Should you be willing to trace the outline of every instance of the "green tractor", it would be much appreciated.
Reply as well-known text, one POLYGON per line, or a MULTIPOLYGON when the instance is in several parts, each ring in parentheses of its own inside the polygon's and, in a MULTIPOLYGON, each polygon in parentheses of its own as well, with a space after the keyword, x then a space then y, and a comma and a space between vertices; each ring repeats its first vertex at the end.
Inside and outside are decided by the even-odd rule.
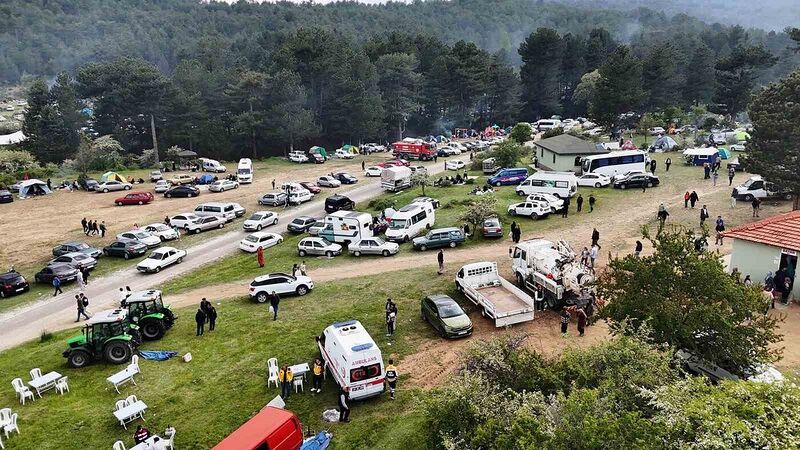
POLYGON ((149 341, 161 339, 167 330, 173 326, 177 318, 171 310, 168 304, 166 307, 163 303, 161 291, 152 289, 145 291, 133 292, 123 303, 123 307, 127 308, 128 316, 128 320, 133 323, 137 324, 141 332, 143 339, 149 341))
POLYGON ((84 326, 82 334, 71 338, 67 341, 68 349, 62 354, 68 360, 68 364, 74 368, 82 368, 95 361, 105 361, 115 364, 122 364, 130 361, 134 351, 141 342, 138 327, 126 320, 126 311, 117 309, 97 312, 84 326))

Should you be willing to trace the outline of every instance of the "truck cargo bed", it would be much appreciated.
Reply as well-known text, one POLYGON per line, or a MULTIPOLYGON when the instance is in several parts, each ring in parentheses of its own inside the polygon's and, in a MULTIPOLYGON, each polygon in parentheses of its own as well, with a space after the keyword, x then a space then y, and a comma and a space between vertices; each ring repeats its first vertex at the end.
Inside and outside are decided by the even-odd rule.
POLYGON ((483 295, 491 300, 495 310, 498 315, 503 315, 523 309, 527 308, 529 306, 512 292, 503 286, 489 286, 477 289, 483 295))

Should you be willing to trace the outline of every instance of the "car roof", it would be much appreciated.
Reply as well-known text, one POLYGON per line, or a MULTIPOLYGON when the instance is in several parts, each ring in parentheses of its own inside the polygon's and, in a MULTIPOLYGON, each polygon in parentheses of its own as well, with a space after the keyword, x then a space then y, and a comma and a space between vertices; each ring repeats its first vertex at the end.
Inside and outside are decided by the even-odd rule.
POLYGON ((72 245, 71 246, 87 245, 83 242, 77 241, 70 241, 60 244, 60 246, 72 245))
POLYGON ((10 272, 0 273, 0 279, 9 279, 18 277, 22 276, 19 272, 13 271, 8 271, 10 272))
POLYGON ((177 250, 176 248, 172 247, 161 247, 153 251, 153 253, 163 253, 167 251, 177 250))
POLYGON ((67 263, 63 263, 59 262, 60 263, 56 263, 46 266, 48 267, 54 271, 59 271, 73 270, 74 268, 73 266, 67 263))
POLYGON ((433 294, 426 297, 431 300, 437 305, 441 305, 454 303, 457 304, 455 300, 448 296, 444 294, 433 294))
POLYGON ((442 232, 461 231, 461 229, 456 227, 446 227, 444 228, 439 228, 430 230, 431 233, 436 232, 442 232))
POLYGON ((250 233, 250 236, 260 237, 271 236, 280 236, 280 234, 272 232, 261 231, 257 231, 257 232, 250 233))

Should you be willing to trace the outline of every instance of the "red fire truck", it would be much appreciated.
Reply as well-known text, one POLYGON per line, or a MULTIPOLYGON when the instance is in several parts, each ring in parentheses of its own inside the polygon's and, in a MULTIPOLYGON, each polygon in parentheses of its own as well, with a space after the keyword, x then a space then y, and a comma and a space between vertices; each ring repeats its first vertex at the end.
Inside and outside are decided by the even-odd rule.
POLYGON ((425 161, 434 159, 435 149, 433 144, 422 142, 412 142, 401 141, 391 144, 395 158, 409 159, 410 160, 415 159, 425 161))

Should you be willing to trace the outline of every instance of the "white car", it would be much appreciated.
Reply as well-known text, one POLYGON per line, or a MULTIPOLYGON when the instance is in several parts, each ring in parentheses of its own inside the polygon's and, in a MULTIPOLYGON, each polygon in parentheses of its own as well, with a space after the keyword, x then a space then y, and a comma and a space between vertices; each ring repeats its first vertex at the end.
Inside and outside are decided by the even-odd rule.
POLYGON ((174 216, 170 219, 170 224, 175 226, 179 228, 183 228, 186 229, 188 224, 193 221, 201 217, 193 213, 181 213, 174 216))
POLYGON ((564 201, 561 199, 553 195, 545 193, 534 193, 527 196, 526 201, 533 201, 542 202, 550 206, 552 212, 554 213, 561 210, 564 205, 564 201))
POLYGON ((88 270, 96 268, 97 260, 91 256, 80 252, 70 252, 57 257, 48 262, 48 266, 65 263, 75 268, 80 269, 84 268, 88 270))
POLYGON ((745 144, 741 143, 736 143, 738 144, 734 144, 730 145, 730 150, 733 151, 737 151, 739 152, 747 150, 745 144))
POLYGON ((301 296, 305 295, 314 288, 313 281, 308 276, 294 276, 283 273, 273 273, 255 278, 249 285, 249 294, 252 299, 259 303, 266 303, 273 292, 280 295, 293 294, 301 296))
POLYGON ((650 135, 654 136, 657 135, 661 135, 665 133, 667 131, 662 127, 653 127, 648 130, 650 135))
POLYGON ((335 158, 346 159, 353 159, 355 155, 347 151, 341 149, 337 149, 334 154, 335 158))
POLYGON ((148 273, 157 273, 170 265, 181 262, 186 255, 186 251, 177 249, 172 247, 162 247, 162 248, 155 250, 145 259, 140 262, 137 266, 137 271, 148 273))
POLYGON ((150 171, 150 180, 153 181, 163 180, 163 175, 161 171, 160 170, 150 171))
POLYGON ((235 181, 227 180, 219 180, 212 183, 209 187, 209 191, 214 192, 222 192, 233 189, 238 189, 239 183, 235 181))
POLYGON ((611 182, 611 178, 601 174, 593 173, 586 173, 577 178, 577 182, 578 186, 596 187, 597 188, 608 186, 611 182))
POLYGON ((289 161, 295 162, 298 163, 305 163, 309 161, 309 158, 305 155, 301 153, 290 153, 288 157, 289 161))
POLYGON ((298 244, 298 255, 304 257, 307 255, 323 255, 328 257, 339 256, 342 252, 342 246, 338 244, 330 242, 323 238, 317 237, 308 237, 301 240, 298 244))
POLYGON ((465 165, 464 161, 458 160, 450 160, 445 163, 445 168, 448 170, 459 170, 465 168, 466 164, 465 165))
POLYGON ((161 241, 172 240, 179 238, 177 231, 171 227, 162 223, 154 223, 144 227, 144 230, 161 239, 161 241))
POLYGON ((321 230, 325 228, 327 224, 321 219, 315 222, 311 227, 309 227, 307 231, 309 235, 313 236, 317 236, 321 230))
POLYGON ((160 180, 156 181, 154 188, 155 193, 163 193, 170 189, 172 186, 169 181, 161 179, 163 180, 160 180))
POLYGON ((526 201, 519 203, 513 204, 508 207, 508 213, 513 216, 525 216, 530 217, 534 220, 545 217, 551 213, 551 209, 547 203, 538 201, 526 201))
POLYGON ((210 216, 200 217, 189 223, 184 228, 190 233, 201 233, 199 232, 217 228, 223 228, 226 222, 224 218, 219 216, 213 215, 215 216, 210 216))
POLYGON ((270 211, 256 211, 252 216, 243 223, 243 231, 259 231, 266 226, 276 225, 279 219, 278 214, 270 211))
POLYGON ((124 183, 119 181, 115 181, 108 181, 98 184, 95 188, 95 192, 101 192, 105 193, 113 191, 129 190, 132 189, 132 184, 128 183, 124 183))
POLYGON ((335 188, 341 186, 341 181, 329 175, 325 175, 318 178, 317 185, 321 187, 326 187, 335 188))
POLYGON ((371 237, 352 243, 348 246, 348 250, 353 256, 370 255, 381 255, 387 257, 398 253, 399 249, 399 244, 392 242, 387 242, 377 237, 371 237))
POLYGON ((289 196, 289 204, 300 204, 309 201, 313 199, 313 195, 310 191, 306 190, 291 192, 289 196))
POLYGON ((116 235, 117 240, 125 242, 131 241, 143 243, 150 248, 158 247, 162 242, 161 238, 150 233, 144 230, 132 230, 127 232, 121 233, 116 235))
POLYGON ((383 168, 376 166, 370 166, 365 168, 364 175, 367 177, 380 177, 382 173, 383 168))
POLYGON ((266 232, 256 232, 249 235, 239 242, 239 248, 246 252, 252 253, 256 252, 259 248, 266 249, 281 243, 283 240, 282 236, 276 233, 266 232))

